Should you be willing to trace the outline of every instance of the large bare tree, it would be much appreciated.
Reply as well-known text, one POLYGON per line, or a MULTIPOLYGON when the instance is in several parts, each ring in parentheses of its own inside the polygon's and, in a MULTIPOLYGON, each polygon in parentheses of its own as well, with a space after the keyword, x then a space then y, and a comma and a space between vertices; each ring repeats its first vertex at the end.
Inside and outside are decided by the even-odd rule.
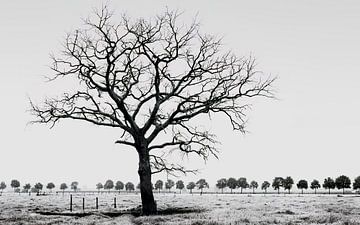
POLYGON ((151 175, 163 171, 170 172, 189 172, 181 164, 171 163, 167 156, 169 152, 179 152, 185 155, 193 154, 201 156, 205 160, 211 155, 217 155, 215 136, 200 124, 203 119, 193 119, 206 115, 209 120, 212 114, 221 114, 226 117, 234 130, 243 132, 245 116, 248 105, 246 99, 258 96, 272 97, 270 89, 273 79, 266 77, 254 68, 254 60, 250 58, 240 58, 229 52, 223 51, 220 39, 210 35, 205 35, 200 32, 198 22, 193 22, 188 25, 179 22, 179 13, 170 10, 149 20, 140 19, 132 20, 122 15, 120 22, 114 22, 114 15, 104 6, 85 22, 85 27, 67 35, 61 55, 52 57, 54 74, 49 78, 53 81, 63 77, 73 77, 80 82, 77 90, 72 93, 64 93, 62 97, 48 99, 41 105, 31 103, 33 113, 37 117, 34 122, 54 125, 62 119, 71 119, 89 122, 101 126, 113 127, 120 137, 115 143, 131 146, 137 151, 139 159, 138 170, 139 175, 143 214, 147 215, 157 213, 156 204, 154 200, 151 182, 151 175))

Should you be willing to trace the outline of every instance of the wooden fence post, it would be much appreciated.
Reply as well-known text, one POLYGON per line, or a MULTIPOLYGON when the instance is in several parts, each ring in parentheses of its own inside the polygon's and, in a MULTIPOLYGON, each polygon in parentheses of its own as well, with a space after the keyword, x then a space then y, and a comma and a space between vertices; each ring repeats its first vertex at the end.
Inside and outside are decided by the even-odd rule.
POLYGON ((98 197, 96 197, 96 209, 98 209, 98 197))
POLYGON ((83 208, 82 206, 84 212, 85 208, 85 198, 83 198, 83 208))
POLYGON ((116 196, 114 199, 114 208, 118 207, 116 205, 116 196))
POLYGON ((70 212, 72 212, 72 195, 70 195, 70 212))

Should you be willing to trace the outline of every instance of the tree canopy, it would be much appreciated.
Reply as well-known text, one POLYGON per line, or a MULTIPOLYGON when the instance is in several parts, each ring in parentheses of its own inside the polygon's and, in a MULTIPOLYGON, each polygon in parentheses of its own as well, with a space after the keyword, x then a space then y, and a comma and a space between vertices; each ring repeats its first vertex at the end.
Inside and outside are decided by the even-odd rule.
POLYGON ((243 132, 249 105, 248 98, 259 97, 273 97, 271 86, 274 79, 257 70, 254 57, 238 57, 230 51, 223 50, 221 39, 201 32, 199 23, 195 21, 187 26, 178 21, 181 14, 176 11, 167 11, 148 20, 141 18, 134 21, 123 15, 118 23, 106 5, 92 17, 85 20, 85 27, 78 29, 66 36, 63 50, 60 54, 52 56, 52 74, 49 80, 54 81, 66 77, 72 77, 79 86, 71 92, 66 92, 60 97, 46 99, 42 105, 31 103, 32 111, 36 118, 33 123, 45 123, 53 126, 62 120, 69 119, 91 123, 100 126, 115 128, 120 134, 116 143, 133 147, 139 155, 139 170, 141 194, 144 214, 156 214, 156 207, 151 187, 151 174, 164 171, 168 173, 181 172, 193 172, 197 170, 184 168, 180 163, 171 162, 167 156, 171 156, 175 149, 183 155, 197 155, 206 160, 212 155, 217 157, 217 141, 215 135, 196 118, 209 119, 216 114, 226 118, 233 130, 243 132))

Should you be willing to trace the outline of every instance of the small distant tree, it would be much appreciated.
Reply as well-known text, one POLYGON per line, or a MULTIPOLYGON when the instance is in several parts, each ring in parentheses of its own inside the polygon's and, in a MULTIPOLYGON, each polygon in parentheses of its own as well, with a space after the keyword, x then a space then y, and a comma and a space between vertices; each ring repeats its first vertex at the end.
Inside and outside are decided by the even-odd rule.
POLYGON ((189 191, 190 189, 190 193, 192 194, 192 190, 196 187, 196 184, 193 182, 189 182, 186 187, 189 191))
POLYGON ((359 176, 354 179, 353 188, 355 190, 359 190, 360 188, 360 176, 359 176))
POLYGON ((184 189, 185 185, 184 187, 184 182, 182 180, 178 180, 176 183, 176 189, 179 189, 181 195, 181 191, 184 189))
POLYGON ((103 189, 104 186, 102 186, 104 185, 100 182, 96 184, 96 189, 98 190, 98 194, 102 188, 103 189))
POLYGON ((227 186, 227 180, 226 178, 222 178, 218 180, 216 184, 216 187, 219 189, 221 189, 221 193, 223 193, 223 189, 227 186))
POLYGON ((51 193, 52 191, 52 189, 55 188, 55 184, 51 182, 47 184, 46 188, 50 190, 51 193))
POLYGON ((66 183, 62 183, 60 186, 60 191, 61 189, 64 195, 64 192, 68 187, 66 183))
POLYGON ((132 182, 127 182, 125 185, 126 192, 127 191, 129 191, 130 192, 135 190, 134 185, 132 182))
POLYGON ((6 182, 1 182, 0 185, 1 195, 3 192, 3 190, 8 186, 4 183, 6 182))
POLYGON ((201 179, 197 181, 196 184, 196 185, 201 192, 200 191, 200 195, 202 195, 204 187, 205 188, 209 188, 209 186, 205 179, 201 179))
POLYGON ((119 181, 117 181, 115 185, 115 190, 118 190, 120 194, 120 191, 124 189, 124 185, 123 182, 119 181))
POLYGON ((43 185, 39 182, 35 184, 34 187, 37 191, 38 194, 42 191, 43 187, 43 185))
POLYGON ((345 194, 345 188, 351 188, 351 180, 349 179, 350 178, 344 175, 342 175, 338 177, 335 180, 335 185, 337 189, 341 189, 343 190, 343 194, 345 194))
POLYGON ((319 189, 321 186, 318 180, 314 179, 311 183, 310 188, 314 190, 315 190, 315 195, 316 193, 318 188, 319 189))
POLYGON ((323 188, 328 189, 329 194, 330 194, 330 190, 335 188, 335 183, 333 179, 329 177, 325 179, 323 184, 323 188))
POLYGON ((112 180, 111 181, 110 179, 106 181, 104 185, 104 189, 109 191, 110 194, 110 190, 114 188, 114 184, 112 180))
POLYGON ((267 189, 270 187, 270 183, 268 181, 264 181, 261 186, 261 189, 265 191, 265 193, 267 193, 267 189))
POLYGON ((136 189, 139 190, 140 190, 140 184, 139 182, 136 186, 136 189))
POLYGON ((15 179, 11 181, 11 186, 14 190, 15 192, 15 189, 20 187, 20 182, 17 180, 15 179))
POLYGON ((241 194, 242 192, 243 194, 243 189, 245 189, 249 187, 249 185, 246 178, 244 177, 242 177, 238 179, 238 187, 240 187, 241 194))
POLYGON ((306 180, 302 179, 303 180, 299 180, 297 184, 297 187, 299 190, 300 188, 303 195, 303 190, 306 189, 308 189, 308 182, 306 180))
POLYGON ((75 181, 71 183, 71 189, 75 191, 76 192, 78 188, 79 183, 76 181, 75 181))
POLYGON ((159 194, 160 192, 163 188, 163 181, 161 180, 157 180, 155 184, 155 190, 158 190, 159 194))
POLYGON ((292 186, 294 183, 293 179, 289 176, 287 177, 283 180, 283 186, 285 190, 288 190, 289 195, 290 193, 290 189, 291 191, 292 186))
POLYGON ((230 177, 227 181, 227 185, 230 189, 232 194, 234 188, 235 190, 238 186, 238 183, 236 179, 231 177, 231 179, 230 177))
POLYGON ((31 185, 28 183, 24 185, 23 188, 26 193, 28 193, 31 188, 31 185))
POLYGON ((165 188, 168 189, 169 193, 170 191, 170 190, 175 184, 173 180, 170 179, 169 178, 165 184, 165 188))
POLYGON ((280 192, 280 187, 284 186, 283 185, 283 183, 284 179, 281 177, 275 177, 272 184, 273 189, 278 191, 278 195, 280 192))
POLYGON ((253 191, 253 193, 255 193, 255 189, 259 188, 258 187, 258 183, 255 181, 251 181, 250 186, 250 187, 253 191))

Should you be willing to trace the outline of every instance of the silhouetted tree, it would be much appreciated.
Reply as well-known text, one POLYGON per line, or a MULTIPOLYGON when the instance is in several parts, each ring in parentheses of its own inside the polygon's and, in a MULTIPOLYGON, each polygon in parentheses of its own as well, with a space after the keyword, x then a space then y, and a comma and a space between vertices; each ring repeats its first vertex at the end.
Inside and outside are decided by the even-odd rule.
POLYGON ((284 186, 283 185, 283 183, 284 179, 281 177, 275 177, 272 183, 272 185, 273 189, 278 191, 278 195, 280 192, 280 187, 284 186))
POLYGON ((344 175, 342 175, 338 177, 335 180, 335 185, 337 189, 341 189, 343 190, 343 194, 345 194, 345 188, 351 188, 351 180, 349 179, 350 178, 344 175))
POLYGON ((102 183, 100 182, 96 184, 96 188, 98 191, 99 193, 100 191, 103 187, 104 187, 102 183))
POLYGON ((236 186, 240 187, 241 193, 243 193, 243 189, 245 189, 249 187, 249 185, 246 178, 242 177, 238 179, 238 185, 236 186))
POLYGON ((111 181, 110 179, 106 181, 104 185, 104 189, 108 190, 110 194, 110 190, 114 188, 114 184, 112 180, 111 181))
POLYGON ((289 195, 290 193, 290 189, 291 191, 292 186, 294 183, 293 179, 289 176, 287 177, 283 180, 283 186, 285 190, 288 190, 289 195))
POLYGON ((203 191, 204 188, 209 188, 209 186, 205 179, 201 179, 197 181, 196 184, 197 188, 200 189, 201 193, 200 191, 200 195, 202 195, 203 191))
POLYGON ((189 182, 186 187, 189 191, 190 189, 190 193, 192 194, 192 190, 196 187, 196 184, 193 182, 189 182))
POLYGON ((230 177, 227 181, 227 185, 230 189, 232 194, 232 192, 234 191, 232 190, 238 187, 238 183, 236 179, 231 177, 231 179, 230 177))
POLYGON ((299 180, 297 184, 297 187, 299 190, 300 188, 303 195, 303 190, 306 189, 308 189, 308 182, 307 181, 302 179, 303 180, 299 180))
POLYGON ((46 188, 50 190, 50 193, 54 187, 55 189, 55 184, 51 182, 47 184, 46 188))
POLYGON ((310 188, 315 190, 315 195, 317 190, 317 189, 321 187, 321 186, 318 180, 314 179, 311 183, 311 184, 310 188))
POLYGON ((176 189, 179 189, 180 191, 180 195, 183 188, 184 190, 185 185, 184 187, 184 182, 182 180, 178 180, 176 183, 176 189))
POLYGON ((139 159, 138 173, 140 178, 143 215, 156 214, 156 206, 151 186, 151 175, 163 171, 171 173, 176 171, 189 172, 182 166, 168 161, 164 154, 158 155, 152 149, 161 149, 169 151, 178 150, 185 154, 196 154, 207 160, 210 155, 216 155, 216 141, 211 133, 202 126, 203 120, 199 125, 194 118, 209 114, 222 114, 229 120, 233 129, 243 132, 248 106, 245 99, 255 97, 272 97, 271 86, 273 79, 265 77, 263 73, 256 71, 253 58, 238 57, 222 50, 221 40, 214 36, 202 34, 199 30, 199 25, 196 21, 188 26, 177 23, 178 13, 169 11, 157 16, 151 21, 140 19, 133 21, 124 16, 119 24, 113 22, 111 14, 105 6, 91 19, 85 20, 85 29, 78 29, 67 36, 60 56, 54 56, 52 69, 55 74, 50 80, 52 81, 62 77, 74 77, 79 87, 71 93, 65 93, 62 97, 47 99, 42 107, 31 103, 33 113, 37 118, 37 123, 50 123, 53 127, 59 120, 68 119, 84 121, 98 125, 115 128, 123 133, 117 143, 133 147, 137 151, 139 159), (160 135, 163 143, 157 143, 160 135))
POLYGON ((170 189, 175 185, 174 181, 173 181, 170 179, 169 178, 165 184, 165 188, 168 189, 169 193, 170 191, 170 189))
POLYGON ((253 191, 253 193, 255 193, 255 189, 259 188, 258 187, 258 183, 255 181, 251 181, 250 183, 250 187, 253 191))
POLYGON ((68 187, 66 183, 62 183, 60 186, 61 191, 62 189, 63 195, 64 193, 64 192, 68 187))
POLYGON ((134 184, 130 182, 127 182, 125 185, 125 187, 126 191, 130 191, 130 192, 134 190, 135 188, 134 189, 134 184))
POLYGON ((124 185, 121 181, 117 181, 115 185, 115 190, 118 190, 120 194, 120 191, 124 189, 124 185))
POLYGON ((227 186, 227 182, 226 178, 222 178, 218 180, 216 184, 216 187, 220 189, 221 189, 221 193, 223 193, 223 189, 227 186))
POLYGON ((28 183, 24 185, 23 188, 24 189, 27 194, 31 188, 31 185, 28 183))
POLYGON ((265 193, 267 193, 267 189, 270 187, 270 183, 268 181, 264 181, 261 186, 261 189, 265 191, 265 193))
POLYGON ((323 184, 323 188, 328 189, 329 194, 330 194, 330 190, 335 188, 335 183, 333 179, 329 177, 325 179, 323 184))
POLYGON ((75 181, 71 183, 71 189, 75 191, 76 192, 78 188, 79 183, 76 181, 75 181))
POLYGON ((42 191, 43 187, 43 185, 39 182, 35 184, 34 187, 37 191, 37 195, 38 194, 42 191))
POLYGON ((3 192, 3 191, 7 186, 5 182, 1 182, 0 185, 1 195, 3 192))
POLYGON ((14 179, 15 180, 11 180, 11 185, 10 183, 11 186, 14 190, 15 193, 15 189, 19 187, 20 187, 20 182, 18 180, 14 179))
POLYGON ((158 190, 159 194, 160 192, 163 188, 163 181, 161 180, 157 180, 155 184, 155 190, 158 190))
POLYGON ((360 176, 359 176, 355 178, 354 181, 353 185, 353 189, 356 190, 360 189, 360 176))

